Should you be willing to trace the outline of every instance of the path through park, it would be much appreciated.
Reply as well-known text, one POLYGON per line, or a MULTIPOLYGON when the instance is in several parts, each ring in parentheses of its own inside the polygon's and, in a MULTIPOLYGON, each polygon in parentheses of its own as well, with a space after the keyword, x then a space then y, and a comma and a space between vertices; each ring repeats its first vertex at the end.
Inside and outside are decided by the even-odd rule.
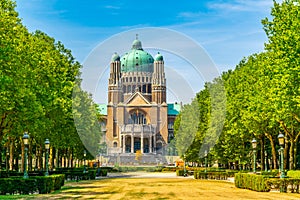
POLYGON ((41 195, 33 199, 101 199, 123 200, 146 199, 144 200, 156 199, 189 200, 200 199, 219 200, 228 199, 232 200, 237 199, 265 199, 274 200, 278 199, 283 200, 300 199, 300 194, 290 194, 275 192, 257 192, 236 188, 233 183, 229 181, 203 180, 196 180, 191 177, 176 177, 174 173, 118 173, 116 174, 109 174, 109 177, 91 181, 67 182, 61 191, 53 194, 41 195))

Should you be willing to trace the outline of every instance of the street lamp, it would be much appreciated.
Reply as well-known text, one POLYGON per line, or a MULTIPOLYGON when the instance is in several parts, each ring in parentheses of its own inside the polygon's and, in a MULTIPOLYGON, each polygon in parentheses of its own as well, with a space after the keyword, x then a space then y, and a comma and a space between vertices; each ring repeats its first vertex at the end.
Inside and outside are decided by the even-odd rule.
POLYGON ((84 150, 84 169, 83 173, 86 173, 86 164, 85 166, 86 160, 86 150, 84 150))
POLYGON ((50 143, 49 139, 46 139, 44 145, 45 143, 45 147, 46 153, 45 151, 46 155, 46 159, 45 157, 46 163, 46 169, 45 176, 48 176, 49 175, 48 168, 48 152, 50 147, 50 143))
POLYGON ((24 167, 24 173, 23 178, 25 179, 29 178, 27 171, 27 156, 28 146, 29 140, 29 136, 27 132, 24 132, 22 139, 23 139, 23 142, 25 146, 25 152, 24 167))
POLYGON ((267 166, 267 151, 263 152, 265 153, 265 172, 267 172, 268 171, 267 166))
POLYGON ((284 158, 283 151, 284 150, 283 147, 285 141, 284 136, 280 131, 278 137, 280 148, 280 158, 281 162, 280 163, 280 172, 281 170, 280 178, 285 178, 284 169, 283 162, 284 158))
POLYGON ((254 160, 253 165, 253 172, 256 173, 256 152, 257 142, 255 138, 254 137, 252 141, 253 155, 254 160))
POLYGON ((207 150, 205 150, 205 174, 207 171, 207 150))

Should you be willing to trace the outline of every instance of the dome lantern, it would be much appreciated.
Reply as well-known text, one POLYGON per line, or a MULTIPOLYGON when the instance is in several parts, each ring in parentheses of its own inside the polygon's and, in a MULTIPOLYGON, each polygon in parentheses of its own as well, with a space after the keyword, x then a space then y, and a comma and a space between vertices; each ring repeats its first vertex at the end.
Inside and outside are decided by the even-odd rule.
POLYGON ((111 60, 112 62, 116 61, 120 61, 120 56, 115 52, 112 56, 111 60))

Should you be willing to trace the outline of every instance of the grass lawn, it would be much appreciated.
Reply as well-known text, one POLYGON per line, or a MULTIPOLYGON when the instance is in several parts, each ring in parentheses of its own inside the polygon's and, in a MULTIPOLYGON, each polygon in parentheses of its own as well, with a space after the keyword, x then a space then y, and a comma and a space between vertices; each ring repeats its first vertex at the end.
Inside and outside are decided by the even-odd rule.
POLYGON ((225 199, 268 199, 272 200, 277 199, 283 200, 290 199, 300 199, 300 194, 296 194, 271 192, 265 193, 235 188, 234 184, 232 183, 221 181, 199 180, 180 178, 116 178, 112 179, 107 179, 88 181, 72 182, 66 183, 62 190, 54 192, 55 193, 45 195, 13 196, 6 196, 6 198, 0 195, 0 199, 78 199, 110 199, 114 200, 121 199, 125 200, 142 199, 148 200, 153 199, 170 199, 175 200, 180 199, 184 200, 193 199, 208 199, 212 200, 225 199))

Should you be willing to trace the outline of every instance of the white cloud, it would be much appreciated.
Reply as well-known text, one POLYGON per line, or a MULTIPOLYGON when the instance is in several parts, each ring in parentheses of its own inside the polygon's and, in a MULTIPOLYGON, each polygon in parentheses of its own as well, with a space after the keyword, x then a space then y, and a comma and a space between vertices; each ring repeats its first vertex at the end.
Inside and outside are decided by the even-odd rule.
POLYGON ((211 2, 207 4, 207 7, 211 9, 223 11, 227 12, 229 11, 254 12, 264 12, 269 11, 273 4, 273 1, 269 0, 258 0, 260 1, 254 0, 236 0, 232 2, 223 3, 211 2))

